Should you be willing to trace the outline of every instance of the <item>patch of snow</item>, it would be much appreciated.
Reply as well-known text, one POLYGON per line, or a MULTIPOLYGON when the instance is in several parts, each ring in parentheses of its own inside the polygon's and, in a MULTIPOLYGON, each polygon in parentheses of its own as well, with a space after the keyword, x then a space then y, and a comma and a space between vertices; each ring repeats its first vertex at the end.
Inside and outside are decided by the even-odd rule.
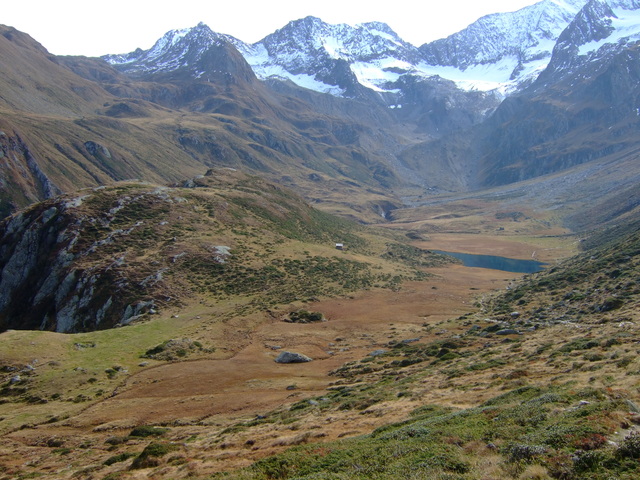
POLYGON ((341 59, 345 58, 344 45, 336 37, 328 36, 321 39, 321 45, 331 58, 337 59, 341 59))
POLYGON ((258 78, 262 79, 277 78, 290 80, 298 86, 323 93, 328 93, 340 97, 345 95, 345 90, 337 86, 326 84, 314 78, 313 76, 305 74, 294 74, 288 71, 280 65, 266 64, 254 66, 254 72, 258 78))
POLYGON ((618 43, 626 39, 640 39, 640 10, 627 10, 623 8, 618 8, 612 7, 615 17, 609 17, 611 25, 614 29, 611 35, 604 39, 596 41, 592 41, 580 46, 578 55, 586 55, 597 50, 604 45, 618 43))
POLYGON ((416 71, 416 67, 405 61, 392 57, 385 57, 367 62, 362 61, 356 62, 351 65, 351 69, 360 84, 375 91, 382 92, 400 92, 397 90, 386 89, 386 85, 397 81, 404 73, 416 71))
POLYGON ((494 91, 504 95, 511 93, 525 79, 537 77, 548 65, 549 57, 531 61, 520 65, 517 56, 506 56, 495 63, 473 65, 463 70, 455 67, 445 66, 433 66, 425 64, 420 65, 420 72, 426 76, 438 76, 453 81, 460 88, 467 91, 481 91, 485 92, 494 91), (513 77, 513 71, 520 68, 519 74, 513 77))

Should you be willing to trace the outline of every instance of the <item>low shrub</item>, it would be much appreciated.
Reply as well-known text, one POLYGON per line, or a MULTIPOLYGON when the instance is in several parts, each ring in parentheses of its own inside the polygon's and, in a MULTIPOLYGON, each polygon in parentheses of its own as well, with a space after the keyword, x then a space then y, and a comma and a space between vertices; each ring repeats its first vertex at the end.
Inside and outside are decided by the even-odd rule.
POLYGON ((136 469, 149 468, 157 466, 160 464, 159 458, 163 457, 169 453, 178 449, 178 445, 163 443, 159 443, 153 442, 146 447, 134 460, 130 468, 131 470, 136 469))
POLYGON ((539 445, 531 445, 515 443, 511 443, 506 447, 505 452, 509 460, 513 462, 524 461, 530 461, 542 455, 546 452, 546 447, 539 445))
POLYGON ((618 447, 617 452, 617 456, 623 458, 640 459, 640 433, 636 432, 633 432, 626 436, 623 440, 618 447))
POLYGON ((320 322, 324 320, 324 315, 320 312, 310 312, 306 310, 302 309, 297 311, 291 312, 288 317, 285 321, 292 323, 300 323, 304 324, 309 323, 320 322))
POLYGON ((170 430, 166 428, 144 425, 133 428, 129 435, 131 437, 139 437, 162 436, 170 430))
POLYGON ((104 466, 108 466, 125 461, 132 457, 137 456, 133 453, 120 453, 109 458, 103 462, 104 466))

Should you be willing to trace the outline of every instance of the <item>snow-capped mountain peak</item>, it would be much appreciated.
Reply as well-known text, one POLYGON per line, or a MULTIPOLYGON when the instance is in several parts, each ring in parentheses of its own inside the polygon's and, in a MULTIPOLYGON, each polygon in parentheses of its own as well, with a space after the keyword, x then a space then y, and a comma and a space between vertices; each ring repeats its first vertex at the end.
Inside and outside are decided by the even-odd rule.
POLYGON ((639 39, 640 35, 640 2, 631 0, 602 1, 603 11, 603 15, 601 19, 605 27, 602 32, 605 36, 602 38, 595 37, 589 41, 581 45, 579 49, 579 55, 585 55, 597 51, 602 45, 617 43, 623 40, 639 39))
POLYGON ((258 76, 263 79, 276 77, 288 79, 301 86, 315 90, 341 96, 357 96, 358 84, 376 90, 378 80, 388 81, 385 75, 379 75, 382 68, 400 67, 407 69, 420 62, 420 57, 416 47, 404 41, 386 24, 379 22, 370 22, 353 26, 346 24, 329 25, 316 17, 308 17, 291 22, 253 45, 240 46, 241 51, 258 76), (367 77, 366 72, 373 73, 373 78, 367 77), (366 64, 367 68, 357 66, 366 64))
POLYGON ((557 75, 598 59, 613 55, 630 42, 640 40, 640 0, 590 0, 576 16, 559 38, 553 52, 553 57, 546 72, 540 79, 544 80, 550 76, 557 75))
POLYGON ((535 79, 547 65, 550 59, 554 45, 561 33, 585 4, 588 0, 544 0, 514 12, 487 15, 478 20, 465 29, 446 38, 421 46, 420 51, 427 63, 433 66, 429 71, 455 81, 462 88, 484 90, 498 89, 506 93, 535 79))
POLYGON ((193 28, 168 31, 151 49, 122 55, 111 55, 103 58, 123 72, 140 75, 183 70, 196 78, 215 68, 211 63, 216 56, 204 54, 215 46, 227 45, 239 51, 258 78, 287 80, 308 89, 343 97, 377 96, 392 106, 397 105, 406 78, 411 77, 416 81, 452 80, 461 90, 499 93, 501 97, 532 83, 554 60, 556 70, 572 63, 567 56, 553 53, 565 51, 572 57, 592 55, 604 45, 637 38, 640 22, 640 0, 544 0, 514 12, 486 15, 463 30, 448 37, 417 47, 403 40, 384 22, 371 22, 355 25, 326 23, 316 17, 310 16, 293 21, 251 46, 231 36, 215 33, 202 23, 193 28))
POLYGON ((264 46, 270 56, 274 57, 293 52, 307 54, 327 53, 332 58, 348 60, 370 55, 377 55, 384 51, 391 49, 398 50, 414 50, 413 46, 405 42, 386 24, 379 22, 370 22, 353 26, 346 24, 328 24, 315 17, 308 17, 293 21, 255 44, 264 46))
POLYGON ((197 69, 191 68, 197 65, 205 52, 213 46, 220 46, 227 43, 240 42, 231 36, 216 33, 203 23, 199 23, 196 27, 172 30, 163 35, 149 50, 144 51, 140 49, 128 54, 114 55, 107 55, 102 58, 119 69, 129 74, 137 75, 158 73, 175 71, 182 68, 192 69, 195 76, 202 72, 202 66, 197 69))
POLYGON ((338 95, 349 95, 344 83, 339 83, 331 72, 330 61, 345 61, 360 85, 380 93, 396 91, 397 81, 405 74, 426 78, 437 76, 452 80, 463 90, 494 91, 505 94, 533 81, 548 64, 555 44, 561 33, 585 4, 588 0, 544 0, 515 12, 487 15, 460 32, 418 48, 404 41, 385 23, 373 22, 355 26, 343 25, 330 25, 313 16, 291 22, 280 30, 244 50, 243 54, 260 78, 279 77, 288 79, 301 86, 338 95))

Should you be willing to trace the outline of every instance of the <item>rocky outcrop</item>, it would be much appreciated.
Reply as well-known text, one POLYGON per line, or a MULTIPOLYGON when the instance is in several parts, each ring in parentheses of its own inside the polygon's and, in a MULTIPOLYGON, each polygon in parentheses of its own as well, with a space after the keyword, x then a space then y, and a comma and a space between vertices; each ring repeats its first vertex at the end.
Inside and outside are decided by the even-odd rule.
MULTIPOLYGON (((38 204, 4 220, 0 225, 0 331, 12 328, 53 330, 64 333, 107 328, 128 323, 133 319, 156 308, 153 298, 147 296, 161 279, 157 273, 145 272, 141 281, 135 283, 135 276, 122 274, 126 261, 126 254, 114 257, 102 256, 104 251, 125 240, 145 223, 140 221, 127 228, 118 228, 111 225, 111 221, 120 209, 126 208, 141 198, 126 197, 100 217, 83 216, 77 211, 90 194, 85 196, 60 198, 38 204)), ((154 201, 160 204, 164 201, 160 196, 154 196, 154 201)))
POLYGON ((25 140, 16 132, 0 131, 0 218, 10 213, 16 207, 8 201, 6 205, 3 197, 24 201, 35 201, 39 199, 50 198, 62 192, 42 169, 40 163, 25 140))

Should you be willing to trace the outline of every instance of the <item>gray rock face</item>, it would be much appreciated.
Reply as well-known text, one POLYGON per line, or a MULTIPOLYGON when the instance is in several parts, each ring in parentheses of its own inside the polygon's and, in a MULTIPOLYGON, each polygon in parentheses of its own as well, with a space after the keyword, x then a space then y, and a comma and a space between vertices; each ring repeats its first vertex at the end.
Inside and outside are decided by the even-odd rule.
POLYGON ((233 82, 239 79, 250 82, 256 80, 253 71, 233 45, 241 41, 230 36, 213 32, 208 26, 201 23, 195 27, 187 29, 169 31, 150 49, 144 51, 140 49, 125 55, 106 55, 102 58, 118 70, 132 76, 139 77, 146 77, 154 75, 181 75, 194 78, 215 79, 219 81, 233 82))
POLYGON ((126 197, 108 212, 94 216, 78 213, 75 209, 83 203, 81 198, 70 199, 62 197, 38 204, 0 222, 0 332, 11 328, 53 330, 62 333, 71 333, 128 324, 139 315, 157 310, 153 298, 154 285, 162 281, 163 266, 151 267, 133 281, 125 271, 126 264, 124 255, 100 256, 101 249, 117 247, 130 240, 130 234, 144 223, 139 220, 129 228, 115 230, 109 225, 119 210, 144 199, 161 204, 172 201, 154 191, 134 197, 126 197))
POLYGON ((275 362, 280 363, 303 363, 312 361, 312 359, 302 354, 292 352, 284 351, 275 359, 275 362))
POLYGON ((630 0, 626 3, 601 0, 593 0, 585 6, 559 37, 548 66, 531 86, 518 95, 507 98, 483 126, 483 132, 489 132, 475 145, 481 145, 479 184, 486 186, 502 185, 537 177, 589 162, 622 150, 635 141, 635 126, 619 132, 612 125, 636 125, 638 117, 637 104, 640 74, 638 41, 640 37, 640 27, 626 28, 622 18, 635 16, 640 6, 630 0), (586 128, 591 132, 588 143, 577 133, 586 128))

